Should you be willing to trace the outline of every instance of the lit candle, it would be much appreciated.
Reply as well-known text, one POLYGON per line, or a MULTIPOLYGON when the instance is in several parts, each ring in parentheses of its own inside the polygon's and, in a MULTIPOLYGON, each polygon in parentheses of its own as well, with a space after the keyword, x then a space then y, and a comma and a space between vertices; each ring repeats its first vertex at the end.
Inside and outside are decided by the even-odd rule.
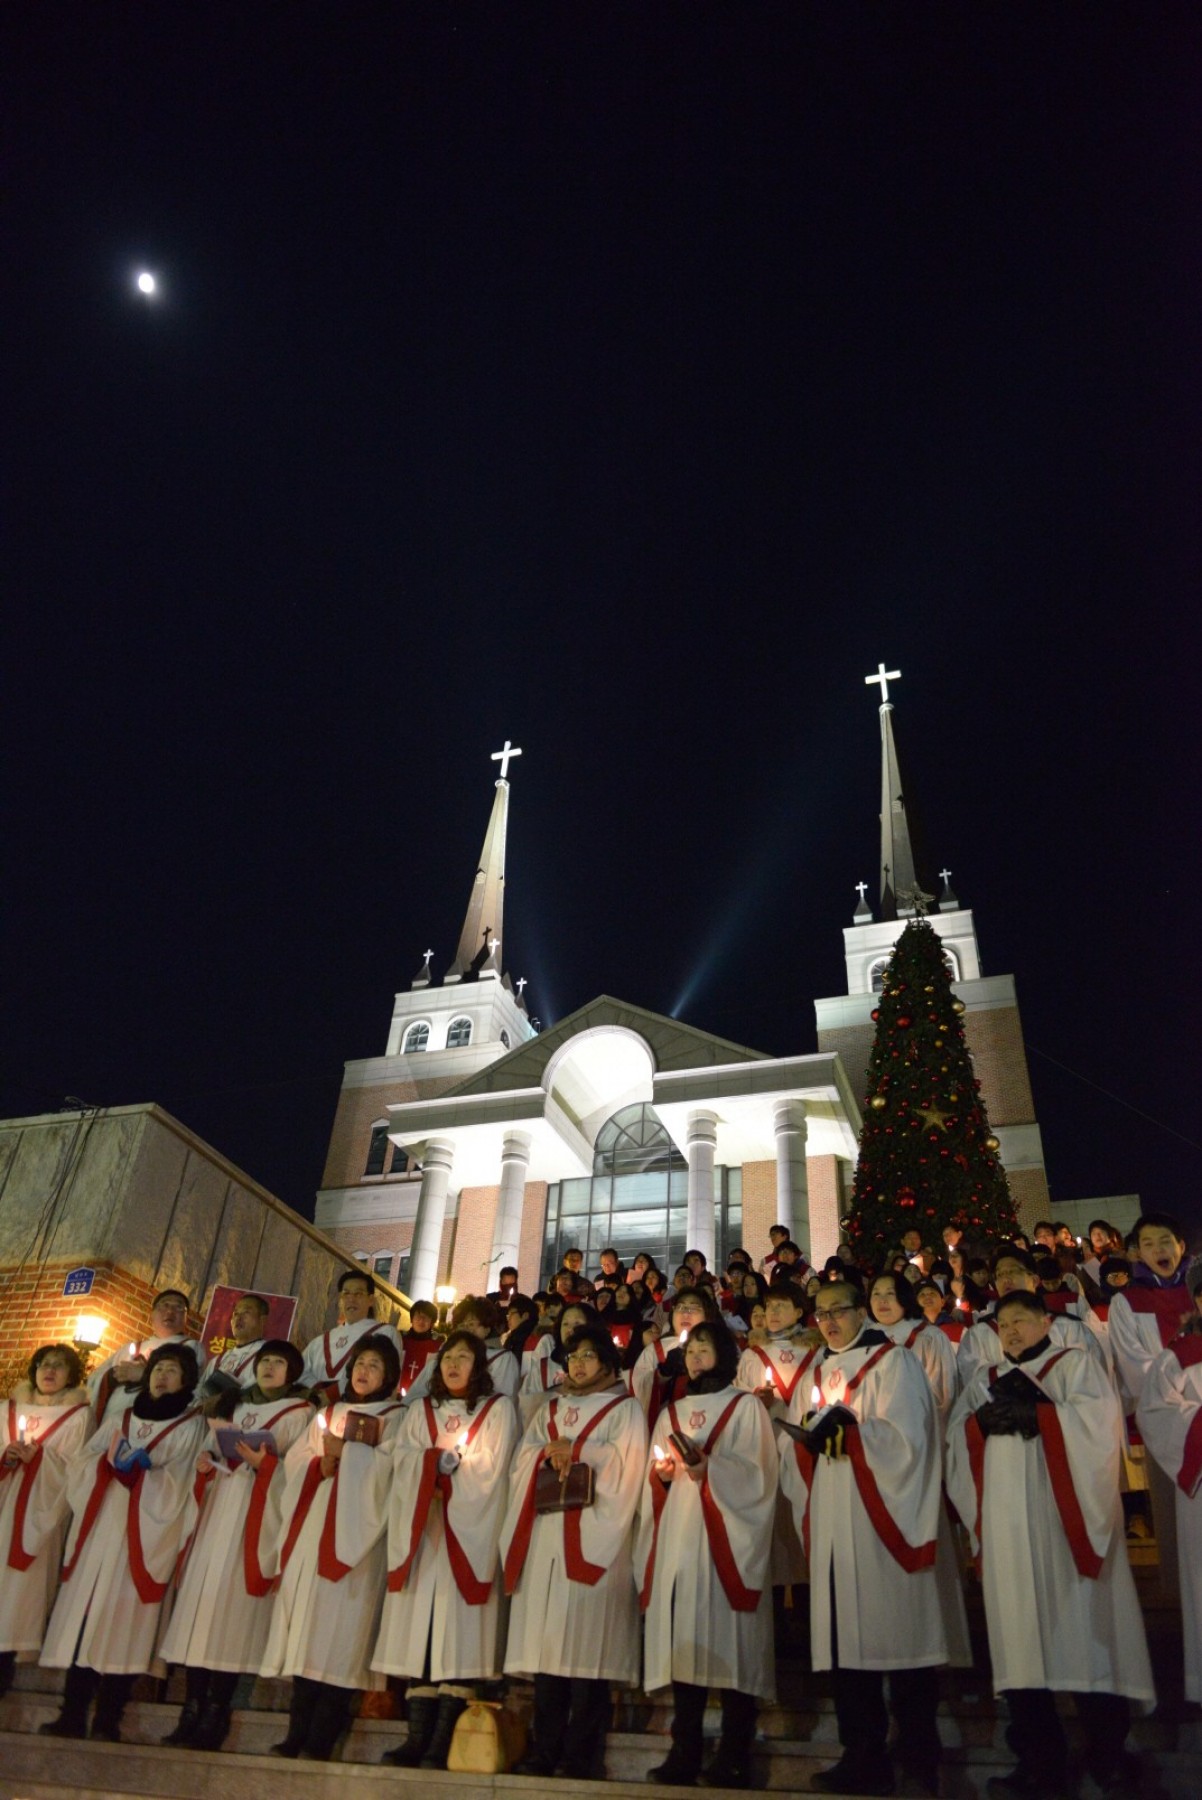
POLYGON ((817 1383, 812 1386, 810 1401, 812 1410, 817 1410, 821 1407, 822 1401, 821 1391, 817 1383))
POLYGON ((680 1332, 678 1341, 680 1346, 684 1346, 687 1341, 689 1333, 689 1328, 685 1327, 680 1332))
POLYGON ((399 1389, 399 1398, 404 1401, 407 1391, 403 1383, 399 1389))
POLYGON ((963 1298, 959 1298, 955 1304, 957 1310, 967 1311, 967 1301, 963 1298))
POLYGON ((665 1462, 667 1458, 662 1448, 657 1443, 653 1447, 653 1455, 656 1462, 661 1463, 665 1462))
POLYGON ((317 1423, 319 1431, 324 1432, 328 1429, 327 1422, 323 1416, 319 1414, 317 1417, 317 1423))
POLYGON ((128 1359, 135 1360, 138 1354, 138 1348, 136 1342, 131 1342, 128 1348, 128 1359))
POLYGON ((461 1452, 466 1449, 468 1442, 468 1433, 466 1428, 460 1435, 456 1441, 456 1448, 461 1452))
POLYGON ((21 1414, 18 1418, 17 1422, 18 1434, 17 1440, 19 1444, 24 1445, 26 1440, 25 1436, 27 1423, 26 1415, 21 1414))

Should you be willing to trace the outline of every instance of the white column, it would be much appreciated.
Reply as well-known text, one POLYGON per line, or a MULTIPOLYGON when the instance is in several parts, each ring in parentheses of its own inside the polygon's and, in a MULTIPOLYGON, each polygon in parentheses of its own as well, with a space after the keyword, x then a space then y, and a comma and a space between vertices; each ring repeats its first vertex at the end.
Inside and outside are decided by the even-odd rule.
POLYGON ((806 1161, 807 1121, 804 1102, 780 1101, 775 1104, 773 1113, 776 1153, 776 1221, 787 1227, 792 1237, 809 1256, 810 1229, 806 1161))
POLYGON ((709 1111, 695 1111, 688 1115, 686 1148, 688 1171, 686 1249, 696 1248, 704 1252, 711 1270, 715 1259, 715 1162, 717 1115, 709 1111))
POLYGON ((500 1188, 492 1245, 488 1291, 498 1288, 501 1267, 518 1265, 520 1238, 526 1178, 532 1141, 530 1135, 519 1132, 506 1133, 503 1143, 500 1188))
POLYGON ((439 1280, 439 1264, 454 1145, 448 1140, 432 1139, 427 1143, 422 1162, 422 1177, 410 1257, 407 1285, 410 1298, 432 1300, 439 1280))

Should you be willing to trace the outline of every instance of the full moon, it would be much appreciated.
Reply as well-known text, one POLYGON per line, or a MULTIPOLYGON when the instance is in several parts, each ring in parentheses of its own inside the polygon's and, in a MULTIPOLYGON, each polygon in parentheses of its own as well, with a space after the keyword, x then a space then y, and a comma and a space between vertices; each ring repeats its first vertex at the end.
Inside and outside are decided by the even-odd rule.
POLYGON ((156 282, 154 276, 148 272, 141 272, 137 278, 137 286, 140 292, 145 295, 153 295, 156 290, 156 282))

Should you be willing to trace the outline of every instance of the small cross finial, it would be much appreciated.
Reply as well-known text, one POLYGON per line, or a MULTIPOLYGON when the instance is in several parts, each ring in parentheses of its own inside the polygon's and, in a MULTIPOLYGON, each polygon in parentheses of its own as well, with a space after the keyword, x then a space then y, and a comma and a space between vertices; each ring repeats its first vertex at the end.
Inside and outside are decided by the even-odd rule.
POLYGON ((431 963, 434 953, 435 953, 433 949, 427 949, 424 953, 424 960, 427 965, 431 963))
POLYGON ((496 936, 491 936, 488 940, 488 947, 490 954, 495 953, 500 941, 496 936))
POLYGON ((520 998, 525 987, 528 983, 527 978, 522 977, 517 980, 516 985, 517 990, 520 998))
POLYGON ((950 882, 952 872, 949 868, 944 868, 939 873, 941 878, 946 884, 950 882))
POLYGON ((900 680, 901 672, 897 670, 888 671, 884 663, 880 661, 877 673, 864 678, 866 685, 880 684, 881 692, 881 705, 888 704, 889 699, 888 684, 889 680, 900 680))
POLYGON ((867 890, 867 884, 862 881, 856 884, 856 890, 859 894, 861 903, 863 904, 867 890))
POLYGON ((502 752, 492 753, 490 759, 501 763, 500 778, 506 781, 509 761, 513 758, 522 755, 522 749, 511 746, 510 740, 506 739, 502 752))

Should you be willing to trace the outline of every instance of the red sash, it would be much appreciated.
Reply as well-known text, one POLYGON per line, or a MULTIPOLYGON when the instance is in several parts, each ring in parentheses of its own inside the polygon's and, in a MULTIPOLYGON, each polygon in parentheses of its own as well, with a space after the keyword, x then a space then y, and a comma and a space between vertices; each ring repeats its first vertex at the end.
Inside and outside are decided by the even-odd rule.
MULTIPOLYGON (((505 1592, 512 1595, 520 1577, 527 1557, 534 1524, 534 1492, 540 1458, 532 1469, 518 1522, 504 1566, 505 1592)), ((558 1515, 563 1520, 566 1569, 569 1579, 591 1586, 596 1585, 606 1571, 602 1566, 588 1563, 583 1554, 581 1543, 581 1513, 576 1509, 558 1515)), ((578 1463, 582 1446, 593 1431, 608 1414, 631 1397, 624 1393, 612 1399, 596 1413, 573 1442, 571 1461, 578 1463)), ((561 1400, 557 1397, 550 1402, 548 1409, 548 1431, 553 1442, 560 1438, 555 1416, 561 1400)))
MULTIPOLYGON (((279 1458, 269 1453, 254 1475, 243 1540, 243 1568, 244 1582, 248 1596, 263 1599, 273 1592, 278 1583, 278 1578, 264 1575, 259 1557, 259 1551, 264 1514, 271 1484, 279 1467, 279 1458)), ((308 1410, 306 1402, 296 1401, 288 1404, 257 1428, 267 1430, 291 1411, 298 1409, 308 1410)))
MULTIPOLYGON (((433 1447, 423 1453, 422 1473, 412 1521, 408 1554, 401 1566, 388 1572, 388 1592, 400 1592, 405 1587, 418 1552, 435 1492, 441 1493, 444 1508, 443 1526, 450 1565, 460 1593, 467 1605, 484 1605, 490 1596, 493 1580, 479 1581, 451 1525, 449 1507, 452 1494, 452 1476, 438 1472, 438 1428, 433 1403, 427 1398, 423 1403, 433 1447)), ((494 1395, 487 1399, 467 1429, 465 1449, 473 1443, 486 1415, 502 1396, 494 1395)))
MULTIPOLYGON (((699 1485, 699 1494, 708 1543, 725 1596, 733 1612, 756 1612, 763 1590, 752 1590, 743 1583, 730 1543, 725 1518, 709 1487, 708 1469, 699 1485)), ((652 1485, 653 1517, 654 1524, 652 1544, 640 1598, 644 1611, 650 1602, 661 1515, 669 1492, 667 1486, 655 1477, 653 1462, 649 1475, 652 1485)), ((741 1392, 733 1396, 718 1418, 703 1445, 704 1454, 708 1457, 740 1402, 748 1400, 757 1405, 755 1396, 741 1392)), ((674 1400, 668 1406, 673 1431, 683 1436, 674 1400)))
MULTIPOLYGON (((24 1523, 34 1484, 42 1462, 44 1445, 65 1422, 85 1406, 86 1402, 79 1402, 62 1413, 37 1440, 35 1454, 29 1463, 21 1465, 20 1485, 16 1501, 7 1563, 10 1568, 22 1572, 30 1568, 37 1557, 25 1551, 23 1544, 24 1523)), ((9 1400, 9 1431, 11 1441, 16 1442, 18 1433, 16 1402, 9 1400)), ((7 1465, 0 1464, 0 1479, 7 1477, 11 1471, 7 1465)))
MULTIPOLYGON (((166 1594, 169 1581, 157 1582, 146 1567, 141 1537, 140 1501, 146 1470, 140 1469, 129 1488, 126 1528, 127 1550, 131 1576, 140 1601, 145 1604, 157 1604, 166 1594)), ((93 1489, 84 1510, 74 1555, 63 1567, 62 1580, 67 1581, 74 1571, 85 1543, 92 1530, 115 1472, 106 1455, 99 1460, 93 1489)), ((138 1447, 149 1453, 180 1425, 194 1416, 194 1409, 190 1409, 168 1424, 146 1444, 138 1447)), ((121 1433, 127 1438, 133 1408, 127 1408, 122 1418, 121 1433)))
POLYGON ((1131 1284, 1121 1291, 1121 1296, 1137 1316, 1153 1315, 1156 1320, 1162 1347, 1167 1348, 1173 1341, 1185 1320, 1194 1310, 1194 1302, 1187 1286, 1182 1283, 1168 1288, 1153 1288, 1131 1284))
POLYGON ((790 1379, 779 1373, 768 1352, 762 1346, 750 1346, 752 1352, 763 1364, 773 1385, 777 1390, 781 1399, 787 1404, 791 1399, 803 1374, 809 1369, 818 1353, 818 1349, 814 1348, 803 1354, 799 1354, 799 1361, 790 1379))

